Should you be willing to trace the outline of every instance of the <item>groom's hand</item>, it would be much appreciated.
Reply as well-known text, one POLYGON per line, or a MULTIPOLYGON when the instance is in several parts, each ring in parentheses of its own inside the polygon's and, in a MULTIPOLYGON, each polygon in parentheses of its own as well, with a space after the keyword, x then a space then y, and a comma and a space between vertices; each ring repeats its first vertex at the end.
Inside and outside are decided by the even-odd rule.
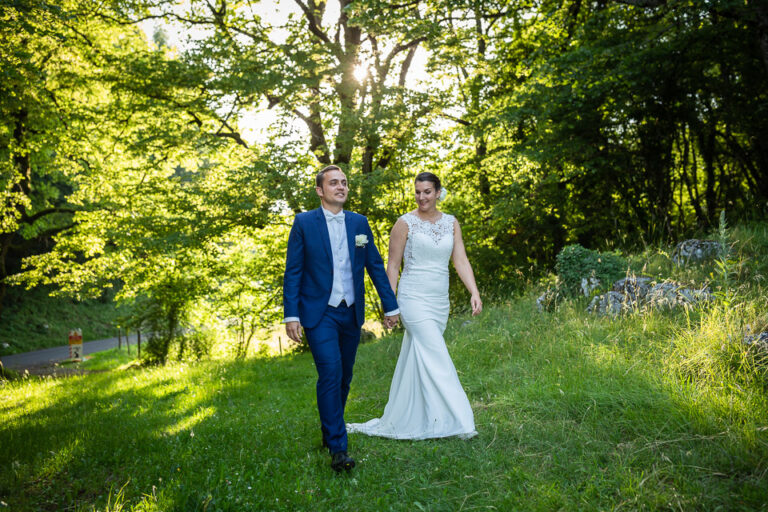
POLYGON ((386 316, 384 320, 384 324, 386 328, 390 329, 396 326, 399 320, 399 314, 398 314, 390 316, 386 316))
POLYGON ((286 333, 289 338, 298 343, 301 343, 302 333, 302 328, 300 322, 294 321, 285 323, 286 333))

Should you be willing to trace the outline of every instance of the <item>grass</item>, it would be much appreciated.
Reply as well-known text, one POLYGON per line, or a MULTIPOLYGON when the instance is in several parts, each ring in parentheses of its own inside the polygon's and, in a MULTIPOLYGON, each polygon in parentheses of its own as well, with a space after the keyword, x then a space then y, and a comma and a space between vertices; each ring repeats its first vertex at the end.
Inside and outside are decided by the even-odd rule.
POLYGON ((60 346, 67 344, 69 331, 75 328, 81 328, 84 341, 88 341, 117 336, 115 321, 122 311, 110 300, 89 300, 80 302, 67 298, 49 296, 49 289, 42 287, 29 290, 11 287, 8 291, 0 321, 0 355, 7 355, 60 346))
MULTIPOLYGON (((744 264, 735 297, 727 307, 717 301, 702 309, 648 312, 611 319, 585 315, 586 299, 569 302, 550 315, 536 312, 534 292, 487 308, 480 317, 456 316, 449 321, 445 337, 474 411, 479 436, 470 440, 396 441, 352 435, 349 448, 360 464, 351 474, 334 475, 321 446, 314 396, 315 374, 310 354, 291 354, 284 357, 210 361, 140 369, 132 368, 59 379, 30 379, 7 383, 0 390, 0 447, 0 499, 11 510, 199 511, 228 510, 768 510, 768 365, 739 341, 746 325, 765 324, 766 291, 761 286, 762 263, 744 264)), ((382 413, 399 349, 400 332, 360 346, 346 420, 363 421, 382 413)), ((707 278, 707 266, 680 271, 668 266, 651 250, 643 257, 660 265, 652 272, 685 274, 693 281, 707 278)), ((124 355, 112 353, 87 360, 92 369, 125 368, 124 355)), ((753 243, 768 239, 757 231, 753 243)))
POLYGON ((133 345, 129 347, 116 348, 87 355, 87 359, 81 363, 77 363, 77 367, 81 368, 88 371, 104 371, 118 369, 124 369, 132 363, 136 361, 137 353, 137 347, 133 345))
MULTIPOLYGON (((310 354, 241 361, 210 361, 193 366, 182 365, 10 383, 2 390, 0 437, 5 459, 0 474, 0 494, 12 510, 274 510, 354 509, 369 510, 519 510, 692 509, 757 510, 768 501, 768 405, 763 384, 731 374, 730 380, 695 380, 688 366, 698 359, 682 347, 712 330, 710 315, 721 313, 653 314, 613 320, 584 317, 581 304, 570 304, 551 316, 535 313, 531 296, 488 309, 480 319, 454 318, 446 331, 450 349, 475 411, 479 437, 469 440, 393 441, 354 435, 350 447, 360 466, 350 475, 333 475, 320 445, 314 399, 314 371, 310 354)), ((361 346, 347 418, 350 422, 368 419, 382 412, 398 351, 398 335, 361 346)))

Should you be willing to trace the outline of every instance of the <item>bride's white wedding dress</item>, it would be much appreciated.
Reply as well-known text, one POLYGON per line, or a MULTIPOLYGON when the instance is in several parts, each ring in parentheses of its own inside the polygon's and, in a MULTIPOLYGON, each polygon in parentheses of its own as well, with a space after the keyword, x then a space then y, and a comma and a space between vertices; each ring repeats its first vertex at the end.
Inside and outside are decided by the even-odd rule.
POLYGON ((449 313, 449 281, 448 266, 453 248, 454 217, 445 213, 434 223, 423 221, 414 214, 409 213, 401 217, 407 224, 409 229, 404 254, 404 264, 398 287, 398 301, 401 319, 406 330, 390 389, 388 402, 381 418, 376 418, 364 423, 347 424, 348 432, 399 439, 422 439, 454 436, 469 437, 476 435, 473 413, 468 398, 459 381, 457 373, 446 347, 443 335, 449 313))

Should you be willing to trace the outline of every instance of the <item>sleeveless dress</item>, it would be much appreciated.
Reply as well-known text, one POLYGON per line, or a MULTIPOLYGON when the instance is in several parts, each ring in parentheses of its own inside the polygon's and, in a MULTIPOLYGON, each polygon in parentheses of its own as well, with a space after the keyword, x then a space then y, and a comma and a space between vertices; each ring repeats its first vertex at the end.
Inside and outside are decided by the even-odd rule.
POLYGON ((390 389, 388 402, 381 418, 376 418, 364 423, 347 424, 348 432, 398 439, 421 439, 457 436, 468 438, 476 435, 473 413, 468 398, 461 385, 443 337, 449 313, 449 277, 448 266, 453 249, 454 217, 445 213, 434 223, 423 221, 414 214, 408 213, 401 217, 409 227, 404 253, 403 269, 398 286, 398 300, 401 320, 406 330, 390 389))

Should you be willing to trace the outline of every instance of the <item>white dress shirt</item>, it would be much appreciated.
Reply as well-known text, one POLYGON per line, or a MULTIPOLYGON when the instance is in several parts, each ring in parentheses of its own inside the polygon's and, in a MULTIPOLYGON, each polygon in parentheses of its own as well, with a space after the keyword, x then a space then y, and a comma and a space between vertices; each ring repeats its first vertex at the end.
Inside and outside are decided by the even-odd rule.
POLYGON ((343 210, 336 214, 322 208, 328 228, 332 252, 333 266, 333 285, 328 304, 333 307, 338 307, 342 301, 346 301, 347 306, 351 306, 355 302, 354 286, 348 242, 343 210))

